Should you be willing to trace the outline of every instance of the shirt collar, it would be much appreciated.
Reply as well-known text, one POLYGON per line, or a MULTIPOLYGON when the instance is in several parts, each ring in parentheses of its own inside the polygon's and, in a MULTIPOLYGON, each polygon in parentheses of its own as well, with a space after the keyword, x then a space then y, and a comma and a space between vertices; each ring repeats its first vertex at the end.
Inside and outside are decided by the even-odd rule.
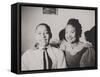
POLYGON ((39 47, 39 50, 48 49, 50 48, 50 45, 46 46, 45 48, 41 47, 39 47))

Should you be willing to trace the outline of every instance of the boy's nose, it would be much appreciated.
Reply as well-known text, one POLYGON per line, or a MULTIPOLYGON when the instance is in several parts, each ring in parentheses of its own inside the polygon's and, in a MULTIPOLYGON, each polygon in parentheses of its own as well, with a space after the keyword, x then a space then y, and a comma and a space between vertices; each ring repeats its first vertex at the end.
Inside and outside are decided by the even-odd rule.
POLYGON ((46 37, 44 33, 42 36, 44 39, 46 37))

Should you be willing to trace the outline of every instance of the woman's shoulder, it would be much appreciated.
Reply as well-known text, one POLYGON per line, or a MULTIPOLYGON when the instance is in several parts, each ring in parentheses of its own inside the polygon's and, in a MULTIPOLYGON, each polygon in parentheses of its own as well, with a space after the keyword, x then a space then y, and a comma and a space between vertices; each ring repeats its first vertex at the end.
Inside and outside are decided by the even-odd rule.
POLYGON ((80 41, 78 46, 84 48, 93 48, 93 45, 91 43, 87 42, 82 42, 80 41))
POLYGON ((87 51, 84 53, 90 53, 95 51, 93 45, 91 43, 87 42, 83 43, 82 47, 83 45, 82 50, 83 50, 87 51))
POLYGON ((85 44, 84 42, 84 47, 89 48, 94 48, 92 44, 88 42, 86 42, 85 44))
POLYGON ((79 62, 83 65, 81 66, 90 66, 95 65, 95 50, 92 44, 90 43, 85 43, 85 49, 86 49, 81 58, 81 62, 79 62))
POLYGON ((67 46, 67 41, 65 40, 63 40, 60 45, 60 49, 63 50, 65 50, 67 46))
POLYGON ((85 51, 83 55, 83 56, 90 55, 95 55, 95 50, 92 44, 87 42, 85 44, 84 42, 84 47, 85 51))

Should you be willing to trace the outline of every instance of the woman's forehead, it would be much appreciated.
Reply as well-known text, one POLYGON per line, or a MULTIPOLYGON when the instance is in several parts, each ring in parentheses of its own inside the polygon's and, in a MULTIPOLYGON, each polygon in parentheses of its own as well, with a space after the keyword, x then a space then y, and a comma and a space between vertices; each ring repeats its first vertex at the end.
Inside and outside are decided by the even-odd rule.
POLYGON ((74 29, 76 28, 71 25, 67 25, 65 28, 65 30, 76 30, 74 29))

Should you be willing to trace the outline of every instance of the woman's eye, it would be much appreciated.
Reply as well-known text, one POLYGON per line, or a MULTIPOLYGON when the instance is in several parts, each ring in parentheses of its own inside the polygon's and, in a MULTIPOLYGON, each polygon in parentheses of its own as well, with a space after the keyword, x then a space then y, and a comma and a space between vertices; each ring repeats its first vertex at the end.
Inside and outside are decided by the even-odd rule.
POLYGON ((75 32, 70 32, 73 33, 75 32))
POLYGON ((68 34, 68 32, 65 33, 68 34))
POLYGON ((48 34, 48 32, 47 32, 44 34, 48 34))

